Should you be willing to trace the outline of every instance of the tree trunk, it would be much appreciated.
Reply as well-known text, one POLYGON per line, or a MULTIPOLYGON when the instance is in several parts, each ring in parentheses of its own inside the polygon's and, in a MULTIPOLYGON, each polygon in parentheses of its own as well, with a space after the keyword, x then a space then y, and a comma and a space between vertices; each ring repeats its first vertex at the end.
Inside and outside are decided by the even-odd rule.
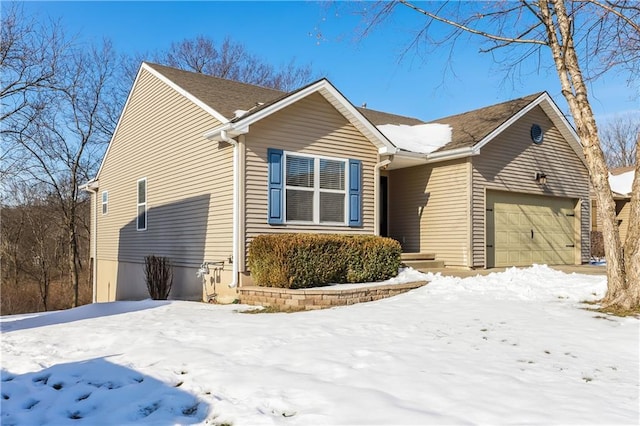
MULTIPOLYGON (((539 4, 541 12, 541 20, 545 25, 552 54, 561 85, 563 94, 569 105, 576 127, 576 131, 582 142, 585 158, 598 205, 599 213, 602 221, 605 256, 607 267, 608 288, 602 305, 606 307, 617 306, 628 308, 638 305, 638 295, 640 291, 640 283, 638 277, 640 266, 640 249, 638 239, 640 231, 637 219, 640 218, 638 200, 633 203, 636 210, 630 221, 630 231, 636 236, 635 240, 628 238, 628 251, 624 257, 617 223, 615 204, 608 180, 608 168, 599 141, 595 118, 588 99, 586 85, 582 75, 573 41, 572 24, 565 7, 564 0, 541 0, 539 4), (630 275, 626 275, 628 270, 632 271, 630 275), (555 15, 557 23, 552 19, 555 15)), ((640 183, 637 173, 634 185, 634 194, 640 193, 640 183)))
POLYGON ((630 211, 628 227, 626 239, 624 243, 624 254, 627 277, 627 290, 621 294, 622 296, 619 300, 614 298, 613 303, 621 306, 626 309, 640 306, 640 195, 640 133, 637 137, 635 163, 636 163, 634 180, 632 186, 632 196, 630 202, 630 211))
POLYGON ((72 308, 79 306, 79 286, 78 247, 78 239, 75 220, 75 211, 70 216, 68 225, 69 251, 69 260, 70 282, 74 292, 74 295, 72 303, 72 308))

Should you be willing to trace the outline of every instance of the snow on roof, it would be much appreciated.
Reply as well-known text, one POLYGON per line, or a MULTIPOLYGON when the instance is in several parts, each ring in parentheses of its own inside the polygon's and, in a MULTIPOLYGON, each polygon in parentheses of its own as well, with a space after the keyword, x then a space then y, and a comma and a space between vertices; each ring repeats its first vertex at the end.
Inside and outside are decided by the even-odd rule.
POLYGON ((609 182, 612 191, 621 195, 630 195, 632 191, 632 185, 634 177, 634 170, 630 170, 630 171, 616 175, 609 173, 609 182))
POLYGON ((386 124, 377 126, 378 130, 386 137, 397 147, 404 150, 417 153, 428 154, 435 151, 448 143, 452 141, 452 129, 448 124, 432 123, 427 124, 407 125, 386 124))

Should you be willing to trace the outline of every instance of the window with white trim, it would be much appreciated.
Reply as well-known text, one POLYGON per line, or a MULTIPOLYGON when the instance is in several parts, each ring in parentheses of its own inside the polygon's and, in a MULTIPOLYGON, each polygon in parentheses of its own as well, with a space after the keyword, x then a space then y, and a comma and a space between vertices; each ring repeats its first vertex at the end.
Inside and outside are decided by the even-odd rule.
POLYGON ((147 179, 145 178, 137 180, 137 230, 147 230, 147 179))
POLYGON ((284 203, 286 222, 301 222, 319 224, 346 224, 346 213, 349 209, 346 183, 348 179, 348 160, 324 157, 312 156, 284 152, 285 199, 284 203))
POLYGON ((108 211, 108 191, 103 191, 102 194, 102 215, 107 215, 108 211))

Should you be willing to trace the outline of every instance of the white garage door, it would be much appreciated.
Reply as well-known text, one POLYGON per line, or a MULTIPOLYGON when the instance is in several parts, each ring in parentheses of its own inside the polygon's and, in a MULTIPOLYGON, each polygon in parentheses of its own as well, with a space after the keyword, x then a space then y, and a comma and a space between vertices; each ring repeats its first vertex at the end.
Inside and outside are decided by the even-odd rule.
POLYGON ((487 191, 487 233, 486 238, 488 267, 513 266, 524 266, 534 264, 575 264, 576 242, 576 233, 575 200, 567 198, 553 197, 494 191, 487 191))

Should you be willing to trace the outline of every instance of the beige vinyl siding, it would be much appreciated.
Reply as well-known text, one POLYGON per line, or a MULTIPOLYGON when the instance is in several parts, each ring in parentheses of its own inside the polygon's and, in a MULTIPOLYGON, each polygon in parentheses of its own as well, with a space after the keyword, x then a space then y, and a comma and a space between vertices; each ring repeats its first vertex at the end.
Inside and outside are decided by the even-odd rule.
POLYGON ((493 140, 483 147, 479 156, 472 157, 473 173, 473 201, 472 224, 473 267, 485 267, 485 199, 487 190, 509 191, 527 194, 552 196, 575 199, 578 207, 575 215, 580 219, 580 231, 582 242, 578 256, 584 262, 589 260, 590 203, 589 198, 589 177, 586 168, 576 153, 545 114, 540 107, 535 107, 493 140), (542 127, 544 134, 544 142, 539 145, 533 143, 530 136, 531 125, 535 123, 542 127), (544 172, 547 176, 547 184, 543 186, 536 183, 534 178, 535 172, 544 172))
POLYGON ((600 216, 598 212, 596 199, 592 197, 591 202, 591 230, 594 231, 600 231, 602 228, 602 222, 600 216))
POLYGON ((245 183, 245 210, 246 250, 254 237, 261 234, 294 232, 323 233, 374 234, 374 228, 374 167, 377 161, 377 148, 366 138, 322 96, 315 93, 252 125, 245 139, 246 166, 244 179, 245 183), (267 220, 268 169, 267 156, 267 148, 274 148, 286 151, 344 159, 357 159, 362 161, 362 193, 363 227, 308 225, 268 225, 267 220))
POLYGON ((202 134, 220 124, 217 120, 144 69, 136 84, 109 150, 99 177, 98 209, 102 191, 109 191, 109 213, 105 217, 98 213, 98 258, 111 261, 142 263, 146 255, 152 254, 169 257, 176 265, 197 266, 205 260, 224 260, 232 253, 232 146, 207 141, 202 134), (147 178, 147 231, 136 231, 137 203, 137 180, 147 178))
POLYGON ((389 235, 401 242, 404 252, 419 252, 435 254, 437 259, 444 261, 447 266, 469 266, 470 261, 469 246, 469 213, 470 206, 468 189, 470 172, 468 159, 462 159, 389 171, 389 235))
POLYGON ((631 204, 629 200, 616 200, 616 212, 618 223, 619 229, 620 239, 623 245, 625 244, 629 223, 630 211, 631 207, 630 206, 631 204))

